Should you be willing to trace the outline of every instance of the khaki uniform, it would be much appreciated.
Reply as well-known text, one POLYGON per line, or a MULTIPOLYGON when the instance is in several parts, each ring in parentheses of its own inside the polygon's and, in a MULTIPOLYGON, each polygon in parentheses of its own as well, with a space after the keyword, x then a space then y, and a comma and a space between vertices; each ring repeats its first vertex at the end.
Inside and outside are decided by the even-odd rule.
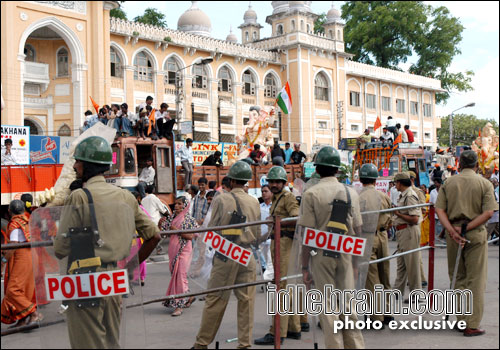
MULTIPOLYGON (((126 258, 129 254, 132 241, 136 230, 141 238, 148 240, 152 238, 159 232, 158 228, 139 207, 137 202, 133 195, 128 191, 107 183, 103 176, 96 176, 88 180, 85 187, 89 190, 93 198, 100 237, 105 244, 101 247, 95 246, 95 255, 101 258, 102 266, 97 268, 97 272, 116 269, 116 262, 126 258), (122 210, 120 215, 116 215, 118 210, 122 210)), ((119 347, 119 334, 121 311, 121 295, 101 298, 99 306, 95 307, 77 308, 77 301, 68 302, 67 318, 70 343, 72 348, 114 348, 119 347)), ((57 235, 54 242, 54 249, 57 257, 67 257, 70 253, 70 240, 62 235, 68 232, 70 227, 91 226, 88 199, 84 191, 79 189, 74 191, 66 198, 57 235)))
MULTIPOLYGON (((436 208, 444 209, 453 226, 461 226, 462 221, 471 221, 484 212, 491 210, 498 210, 498 204, 495 199, 493 186, 489 181, 478 175, 471 169, 464 169, 460 174, 449 178, 440 188, 436 204, 436 208)), ((465 320, 468 328, 479 328, 484 308, 484 295, 486 286, 488 253, 487 240, 487 232, 484 224, 472 230, 467 232, 465 237, 471 242, 464 245, 458 269, 455 289, 468 289, 472 291, 473 297, 473 314, 468 316, 457 316, 457 320, 465 320)), ((458 249, 458 244, 447 235, 448 268, 450 280, 452 280, 458 249)))
MULTIPOLYGON (((421 283, 420 264, 421 256, 420 251, 398 257, 397 260, 397 275, 394 288, 400 290, 402 295, 404 295, 405 287, 408 279, 410 291, 417 289, 421 289, 421 283)), ((395 216, 394 223, 396 227, 400 225, 407 225, 407 227, 400 230, 396 231, 396 237, 398 245, 398 252, 400 253, 419 248, 420 244, 420 224, 422 217, 421 208, 413 208, 399 211, 403 214, 415 216, 419 217, 418 223, 414 225, 409 224, 401 218, 395 216)), ((418 196, 410 186, 403 192, 402 192, 398 201, 398 207, 409 206, 419 204, 418 196)))
MULTIPOLYGON (((318 184, 308 189, 304 194, 301 204, 298 225, 322 230, 326 230, 331 214, 333 199, 346 200, 345 187, 334 177, 328 177, 320 180, 318 184)), ((311 257, 310 268, 315 284, 315 288, 322 291, 325 284, 332 284, 337 289, 354 289, 355 285, 352 264, 352 256, 341 253, 339 258, 326 257, 319 249, 317 254, 311 257)), ((333 332, 333 323, 337 320, 345 320, 346 316, 342 313, 338 315, 321 313, 319 316, 325 339, 325 348, 364 348, 364 340, 360 330, 354 329, 333 332)), ((362 227, 362 221, 360 212, 358 195, 353 189, 349 188, 352 206, 347 217, 348 235, 354 235, 354 227, 362 227)), ((354 312, 348 318, 356 323, 357 318, 354 312)), ((331 310, 330 298, 326 298, 326 306, 331 310)))
MULTIPOLYGON (((233 211, 237 210, 236 204, 232 194, 237 198, 243 214, 248 222, 260 221, 260 207, 257 199, 248 195, 243 189, 237 188, 228 193, 223 193, 212 200, 212 215, 209 227, 229 224, 233 211)), ((231 290, 207 294, 203 311, 200 329, 196 338, 195 348, 206 348, 214 339, 217 333, 230 297, 231 290)), ((225 262, 215 256, 207 289, 256 281, 256 264, 253 254, 247 267, 229 259, 225 262)), ((238 301, 237 313, 238 325, 238 348, 245 348, 250 347, 253 327, 255 292, 255 286, 233 289, 233 291, 238 301)), ((250 244, 254 244, 257 238, 261 236, 260 225, 243 228, 241 237, 236 243, 245 248, 249 248, 250 244)))
MULTIPOLYGON (((294 195, 290 192, 283 190, 282 192, 273 195, 272 204, 270 211, 270 216, 278 216, 282 218, 297 217, 299 213, 299 205, 294 195)), ((281 277, 287 276, 290 262, 290 254, 292 250, 294 231, 295 231, 294 227, 281 227, 280 250, 280 273, 281 277)), ((288 331, 293 332, 301 332, 300 315, 284 315, 280 317, 280 336, 285 338, 288 331)), ((271 251, 273 263, 275 262, 275 252, 274 229, 271 233, 271 251)), ((280 281, 280 289, 286 289, 287 281, 280 281)), ((274 335, 274 320, 270 328, 270 333, 274 335)), ((290 306, 292 301, 290 297, 290 306)))
MULTIPOLYGON (((370 260, 375 260, 389 256, 387 229, 391 222, 391 213, 380 213, 378 218, 377 229, 374 239, 370 260)), ((375 285, 380 284, 387 290, 391 288, 390 283, 390 261, 385 261, 375 264, 369 265, 369 268, 365 288, 373 292, 375 285)), ((381 191, 376 190, 372 184, 364 187, 359 196, 360 201, 364 200, 367 204, 365 210, 369 211, 376 210, 391 209, 391 202, 389 197, 381 191)), ((372 315, 370 319, 383 321, 384 315, 372 315)), ((389 307, 389 300, 386 300, 387 307, 389 307)), ((382 306, 381 301, 377 302, 382 306)))
MULTIPOLYGON (((426 202, 426 197, 424 192, 420 189, 413 185, 412 184, 412 188, 417 195, 419 200, 419 204, 425 204, 426 202)), ((424 274, 424 269, 423 264, 422 257, 421 255, 420 262, 420 269, 421 279, 422 281, 426 281, 425 272, 424 274)), ((426 209, 422 208, 422 212, 426 211, 424 210, 426 209)))

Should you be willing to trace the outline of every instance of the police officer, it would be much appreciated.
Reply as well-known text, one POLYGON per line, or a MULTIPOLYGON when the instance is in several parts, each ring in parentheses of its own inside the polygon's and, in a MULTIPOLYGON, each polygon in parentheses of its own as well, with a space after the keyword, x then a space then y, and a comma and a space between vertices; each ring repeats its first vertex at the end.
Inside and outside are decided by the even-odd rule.
MULTIPOLYGON (((398 252, 402 253, 420 247, 420 232, 421 212, 421 208, 413 208, 395 211, 394 223, 396 230, 396 235, 398 246, 398 252)), ((397 275, 394 288, 399 290, 403 297, 407 280, 408 280, 410 291, 421 288, 420 261, 420 252, 415 252, 397 258, 397 275)), ((402 172, 395 175, 394 180, 397 190, 401 193, 398 202, 398 207, 417 205, 419 204, 418 195, 413 191, 410 176, 407 172, 402 172)))
MULTIPOLYGON (((90 196, 82 189, 75 190, 66 198, 57 235, 54 242, 55 255, 59 258, 69 256, 69 263, 74 255, 88 254, 89 261, 98 261, 97 266, 93 263, 94 271, 98 272, 117 269, 117 261, 126 258, 129 254, 135 229, 144 242, 138 254, 139 262, 145 261, 160 240, 158 227, 143 213, 133 195, 128 191, 107 183, 103 175, 109 168, 112 163, 112 151, 108 142, 103 137, 93 136, 80 141, 75 150, 74 157, 76 161, 73 167, 76 173, 77 178, 82 180, 90 196), (81 241, 89 244, 90 250, 78 252, 72 251, 72 239, 75 228, 94 227, 92 215, 97 225, 98 237, 94 237, 94 232, 89 237, 91 241, 81 241), (126 210, 121 213, 116 211, 120 206, 126 210), (94 210, 88 204, 92 198, 94 210)), ((72 348, 119 348, 119 340, 121 295, 101 298, 97 303, 90 304, 80 300, 68 302, 67 318, 69 337, 72 348)))
POLYGON ((450 281, 453 275, 459 243, 464 246, 459 263, 455 289, 467 289, 473 292, 472 315, 464 316, 457 316, 457 320, 465 320, 467 326, 464 332, 464 336, 476 336, 485 334, 484 329, 479 329, 484 309, 484 295, 486 286, 488 257, 487 236, 485 224, 498 208, 498 204, 495 199, 493 185, 477 173, 477 155, 473 150, 463 151, 460 157, 460 174, 447 179, 440 188, 436 204, 436 212, 447 233, 447 244, 448 266, 450 281), (465 237, 460 236, 464 233, 465 237), (465 240, 471 241, 466 243, 465 240))
MULTIPOLYGON (((221 194, 214 198, 211 206, 212 214, 209 227, 238 223, 235 219, 235 212, 242 212, 237 216, 244 216, 247 222, 260 221, 260 207, 257 199, 246 193, 243 188, 246 183, 252 179, 252 168, 245 162, 239 161, 231 166, 228 176, 231 180, 231 192, 221 194)), ((208 284, 208 289, 255 281, 256 277, 256 262, 252 253, 249 263, 246 267, 217 253, 214 257, 210 278, 208 284)), ((194 349, 206 349, 215 337, 223 317, 230 296, 231 290, 207 294, 203 311, 200 328, 194 345, 194 349)), ((255 293, 255 286, 233 289, 238 302, 238 348, 247 348, 251 346, 251 340, 253 325, 255 293)), ((224 230, 220 233, 235 244, 247 249, 258 242, 257 238, 261 238, 260 225, 236 230, 224 230)))
MULTIPOLYGON (((364 210, 368 211, 390 209, 391 205, 390 198, 384 193, 375 189, 375 183, 378 177, 378 172, 377 167, 373 164, 368 163, 363 165, 360 170, 360 180, 363 186, 363 189, 359 196, 359 200, 366 203, 364 210)), ((372 249, 371 260, 376 260, 389 256, 388 245, 388 240, 387 229, 392 224, 391 213, 380 213, 378 217, 377 230, 374 239, 372 249)), ((390 261, 384 261, 379 263, 369 265, 369 268, 365 288, 373 292, 375 285, 383 285, 384 289, 391 289, 390 282, 390 261)), ((375 315, 371 316, 371 320, 385 321, 386 324, 393 319, 391 316, 375 315)), ((388 300, 385 301, 388 305, 388 300)), ((378 303, 383 302, 379 300, 378 303)))
MULTIPOLYGON (((412 171, 408 171, 411 180, 412 186, 413 191, 417 194, 419 200, 419 204, 425 204, 426 202, 426 197, 424 191, 419 188, 415 186, 416 174, 416 173, 412 171)), ((427 285, 427 283, 425 275, 423 266, 422 257, 420 259, 420 271, 422 283, 422 287, 428 286, 427 285)), ((423 207, 421 210, 422 211, 422 215, 424 216, 427 209, 423 207)))
MULTIPOLYGON (((319 151, 315 161, 316 171, 322 179, 317 184, 309 188, 303 195, 300 208, 300 215, 297 225, 303 228, 312 228, 322 230, 327 230, 332 214, 339 211, 334 200, 338 200, 350 204, 347 211, 347 215, 343 215, 343 225, 347 227, 347 234, 352 235, 362 226, 362 221, 359 206, 359 199, 356 191, 339 183, 335 176, 341 163, 338 151, 329 145, 319 151)), ((342 290, 348 289, 353 290, 355 286, 351 256, 346 254, 331 255, 325 250, 317 250, 315 254, 308 247, 302 246, 302 270, 304 282, 307 286, 314 280, 315 288, 322 291, 326 284, 333 284, 334 288, 342 290)), ((364 340, 360 330, 356 329, 341 330, 334 333, 333 328, 334 321, 339 320, 344 321, 347 316, 342 311, 340 315, 320 313, 319 317, 325 340, 325 348, 364 348, 364 340)), ((354 311, 349 317, 350 321, 357 322, 357 317, 354 311)), ((325 297, 328 309, 333 307, 330 303, 330 299, 325 297)))
MULTIPOLYGON (((270 216, 278 216, 282 218, 295 217, 299 215, 299 205, 295 197, 291 192, 284 190, 284 187, 288 180, 286 170, 280 166, 273 166, 268 173, 267 178, 273 197, 270 212, 270 216)), ((280 269, 282 277, 287 275, 290 257, 295 230, 295 223, 283 222, 281 226, 280 253, 280 269)), ((285 315, 280 317, 280 329, 281 339, 285 337, 297 340, 301 338, 301 332, 300 315, 285 315)), ((255 345, 274 345, 274 321, 269 332, 263 337, 255 340, 255 345)), ((274 231, 272 231, 270 236, 272 240, 271 248, 273 263, 275 263, 274 249, 275 245, 274 238, 274 231)), ((280 281, 280 289, 286 289, 287 281, 280 281)))

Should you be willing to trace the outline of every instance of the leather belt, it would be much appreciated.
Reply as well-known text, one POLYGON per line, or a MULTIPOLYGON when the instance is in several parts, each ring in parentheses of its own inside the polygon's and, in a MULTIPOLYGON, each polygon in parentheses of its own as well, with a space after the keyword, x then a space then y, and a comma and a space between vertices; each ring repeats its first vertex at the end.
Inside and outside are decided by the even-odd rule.
POLYGON ((396 228, 397 231, 402 230, 410 226, 407 224, 400 224, 402 225, 397 225, 396 228))
POLYGON ((459 219, 461 220, 457 220, 451 221, 452 226, 453 225, 457 225, 468 224, 472 221, 471 220, 465 219, 459 219))
MULTIPOLYGON (((281 231, 280 233, 280 237, 287 237, 293 239, 294 237, 295 232, 293 231, 281 231)), ((273 241, 274 239, 274 234, 270 235, 270 237, 273 241)))

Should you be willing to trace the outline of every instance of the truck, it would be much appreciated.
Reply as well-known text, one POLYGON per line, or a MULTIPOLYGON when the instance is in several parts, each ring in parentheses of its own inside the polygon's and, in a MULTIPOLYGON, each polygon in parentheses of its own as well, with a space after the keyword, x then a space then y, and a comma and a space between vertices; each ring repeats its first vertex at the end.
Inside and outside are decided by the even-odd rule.
POLYGON ((367 143, 365 149, 357 148, 353 163, 351 179, 355 186, 360 186, 358 174, 359 170, 364 163, 372 163, 378 168, 379 174, 376 185, 377 189, 387 192, 389 187, 389 183, 395 174, 402 171, 414 171, 417 176, 415 183, 417 187, 423 185, 429 187, 430 181, 423 147, 415 143, 400 143, 395 145, 379 142, 367 143))

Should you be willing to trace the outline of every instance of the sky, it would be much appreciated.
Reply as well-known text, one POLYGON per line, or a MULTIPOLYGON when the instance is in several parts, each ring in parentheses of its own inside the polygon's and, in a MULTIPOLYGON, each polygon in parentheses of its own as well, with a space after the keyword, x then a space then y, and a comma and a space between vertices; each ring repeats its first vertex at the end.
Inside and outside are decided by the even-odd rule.
MULTIPOLYGON (((453 92, 446 104, 436 106, 437 116, 445 116, 469 103, 474 102, 476 106, 463 109, 457 112, 471 114, 484 119, 498 119, 499 111, 499 1, 436 1, 428 3, 435 7, 440 6, 446 6, 454 17, 457 17, 465 28, 462 34, 463 39, 459 46, 462 53, 454 57, 449 72, 464 72, 471 69, 475 74, 472 80, 473 91, 465 93, 461 92, 453 92)), ((212 23, 212 38, 225 39, 229 33, 231 27, 241 43, 241 31, 237 27, 243 23, 243 16, 249 5, 248 1, 198 1, 198 7, 208 15, 212 23)), ((166 15, 167 27, 177 29, 178 18, 191 6, 191 1, 149 1, 147 6, 155 8, 166 15)), ((271 37, 271 26, 265 22, 266 16, 272 14, 272 8, 271 1, 254 1, 250 4, 256 12, 258 17, 257 21, 265 27, 261 30, 261 38, 271 37)), ((129 20, 144 13, 146 7, 143 1, 125 1, 121 5, 129 20)), ((326 13, 332 6, 332 1, 313 1, 311 5, 312 11, 317 14, 326 13)), ((333 1, 334 6, 338 9, 342 8, 343 1, 333 1)), ((404 69, 410 66, 410 61, 400 67, 404 69)))

